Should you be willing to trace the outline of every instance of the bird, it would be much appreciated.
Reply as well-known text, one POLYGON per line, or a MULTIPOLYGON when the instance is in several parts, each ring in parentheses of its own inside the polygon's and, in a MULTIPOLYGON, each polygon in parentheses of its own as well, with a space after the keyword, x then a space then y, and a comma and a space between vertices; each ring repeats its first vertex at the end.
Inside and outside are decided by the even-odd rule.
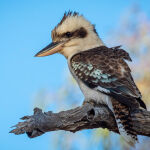
POLYGON ((76 12, 69 11, 65 12, 60 22, 54 28, 51 33, 52 43, 47 46, 37 53, 35 56, 38 57, 48 56, 57 53, 64 55, 67 60, 69 69, 73 77, 78 84, 84 96, 84 102, 89 103, 93 102, 97 104, 104 104, 111 110, 114 115, 117 125, 119 132, 123 137, 124 139, 129 145, 134 146, 138 141, 137 133, 133 129, 133 124, 131 114, 130 116, 132 110, 137 108, 146 109, 146 105, 142 99, 142 95, 137 87, 131 74, 131 70, 128 65, 126 61, 132 61, 130 56, 128 52, 121 48, 121 46, 111 47, 107 47, 99 36, 94 25, 83 16, 76 12))

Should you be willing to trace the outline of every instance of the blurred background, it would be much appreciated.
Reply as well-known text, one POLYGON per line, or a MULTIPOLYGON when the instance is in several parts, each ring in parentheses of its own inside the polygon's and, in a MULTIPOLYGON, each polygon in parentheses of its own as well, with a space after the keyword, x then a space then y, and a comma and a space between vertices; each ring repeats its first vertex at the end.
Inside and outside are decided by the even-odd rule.
MULTIPOLYGON (((112 46, 122 45, 125 50, 129 52, 133 60, 133 62, 129 64, 133 71, 133 75, 136 82, 143 95, 143 98, 149 109, 150 105, 150 0, 128 0, 124 1, 118 0, 111 1, 105 0, 82 0, 84 1, 76 0, 72 1, 68 0, 57 0, 53 1, 47 0, 39 1, 41 0, 0 0, 0 84, 0 150, 25 150, 29 149, 44 150, 129 150, 129 149, 120 136, 107 130, 100 129, 86 130, 78 132, 74 134, 69 132, 61 131, 47 133, 39 137, 30 140, 25 134, 17 136, 13 134, 9 134, 10 127, 18 122, 20 117, 27 115, 31 115, 34 107, 39 107, 46 111, 51 110, 56 112, 73 108, 82 104, 83 100, 83 96, 75 82, 72 78, 68 70, 66 61, 64 57, 58 54, 49 57, 39 58, 33 57, 37 52, 51 42, 51 31, 60 20, 65 11, 71 10, 76 11, 83 15, 94 24, 96 25, 97 32, 107 46, 111 47, 112 46)), ((150 138, 139 136, 141 144, 136 145, 136 150, 149 150, 150 142, 150 138)))

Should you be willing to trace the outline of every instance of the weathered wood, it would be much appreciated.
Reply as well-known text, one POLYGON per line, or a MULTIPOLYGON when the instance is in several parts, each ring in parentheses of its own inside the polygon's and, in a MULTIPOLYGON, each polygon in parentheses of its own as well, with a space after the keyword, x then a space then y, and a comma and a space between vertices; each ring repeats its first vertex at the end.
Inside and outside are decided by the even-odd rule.
MULTIPOLYGON (((80 107, 65 111, 62 111, 58 113, 54 113, 50 111, 49 112, 45 112, 43 113, 41 109, 37 108, 34 109, 34 115, 30 116, 26 116, 20 119, 25 120, 24 122, 19 122, 16 126, 12 126, 16 128, 9 132, 19 135, 20 134, 27 133, 29 137, 33 138, 37 136, 39 136, 45 133, 46 132, 60 130, 64 130, 74 132, 85 129, 102 128, 106 128, 111 131, 118 133, 118 129, 112 112, 104 105, 94 106, 90 103, 86 103, 80 107)), ((137 109, 139 110, 134 110, 131 114, 133 121, 133 129, 140 135, 150 136, 150 112, 143 109, 137 109)))

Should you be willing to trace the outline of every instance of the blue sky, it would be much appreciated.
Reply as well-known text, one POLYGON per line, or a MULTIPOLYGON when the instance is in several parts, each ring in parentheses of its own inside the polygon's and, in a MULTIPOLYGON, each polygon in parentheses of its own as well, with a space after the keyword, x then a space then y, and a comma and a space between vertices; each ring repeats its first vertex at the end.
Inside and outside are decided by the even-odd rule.
MULTIPOLYGON (((68 10, 74 10, 79 12, 82 14, 94 24, 96 24, 96 28, 101 38, 105 41, 106 38, 110 30, 117 25, 121 15, 130 7, 135 3, 135 1, 129 0, 124 1, 118 0, 111 1, 105 0, 92 0, 94 1, 86 0, 73 0, 75 1, 67 0, 57 0, 53 1, 47 0, 7 0, 0 0, 0 70, 1 68, 0 77, 0 104, 1 108, 0 111, 1 120, 0 149, 3 150, 9 149, 18 150, 34 149, 39 150, 43 149, 45 150, 50 149, 50 140, 47 134, 52 134, 54 133, 49 133, 40 137, 31 140, 25 135, 17 136, 8 133, 10 129, 9 127, 19 121, 19 118, 27 114, 31 114, 33 109, 32 102, 32 97, 39 89, 46 88, 55 91, 61 86, 64 80, 63 79, 64 71, 67 66, 66 59, 62 56, 57 54, 50 57, 38 58, 33 57, 38 51, 51 42, 50 34, 52 30, 62 17, 64 12, 68 10)), ((150 14, 149 0, 142 0, 144 1, 137 0, 136 2, 146 14, 150 14)))

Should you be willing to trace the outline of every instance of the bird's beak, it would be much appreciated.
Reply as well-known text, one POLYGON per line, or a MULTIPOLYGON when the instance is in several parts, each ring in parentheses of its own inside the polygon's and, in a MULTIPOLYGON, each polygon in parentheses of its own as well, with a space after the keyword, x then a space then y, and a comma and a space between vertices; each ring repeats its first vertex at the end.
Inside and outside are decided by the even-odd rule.
POLYGON ((60 51, 61 49, 62 51, 63 45, 67 42, 60 41, 62 42, 53 42, 51 43, 36 54, 35 57, 41 57, 51 55, 60 51))

